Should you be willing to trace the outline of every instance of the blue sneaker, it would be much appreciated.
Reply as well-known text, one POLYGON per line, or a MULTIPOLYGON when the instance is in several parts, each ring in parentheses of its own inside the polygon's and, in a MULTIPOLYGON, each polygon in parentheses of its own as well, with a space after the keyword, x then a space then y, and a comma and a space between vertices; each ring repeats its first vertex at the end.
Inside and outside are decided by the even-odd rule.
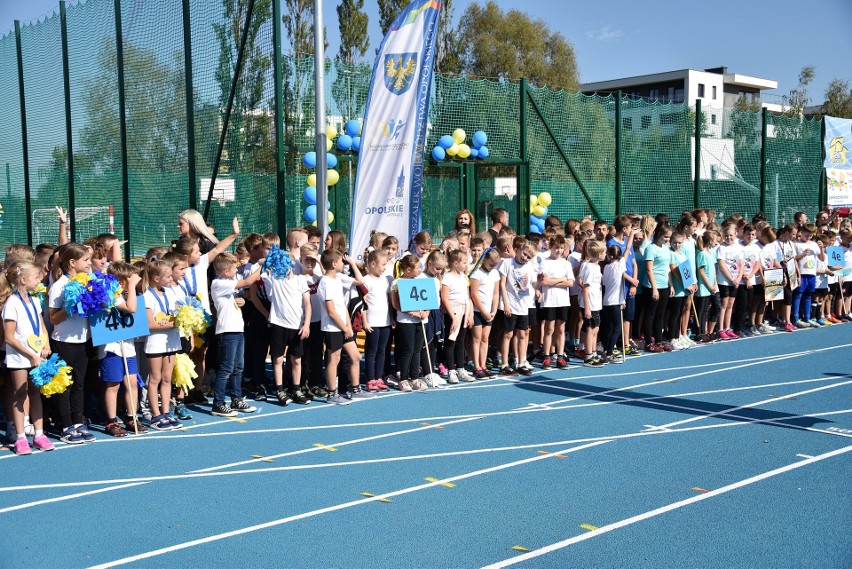
POLYGON ((87 426, 83 424, 84 425, 76 425, 75 429, 80 437, 82 438, 84 442, 92 442, 96 440, 96 437, 89 432, 87 426))
POLYGON ((172 430, 173 426, 167 417, 163 414, 152 417, 150 424, 150 427, 154 429, 159 431, 163 431, 172 430))
POLYGON ((60 436, 60 440, 65 443, 71 445, 82 444, 86 442, 74 426, 64 428, 60 436))
POLYGON ((336 390, 331 392, 330 392, 326 400, 327 404, 345 405, 349 405, 352 401, 340 394, 336 390))
POLYGON ((169 413, 165 413, 164 418, 168 421, 172 428, 173 429, 177 429, 182 428, 183 425, 169 413))
POLYGON ((187 407, 182 401, 178 401, 176 404, 174 409, 175 415, 180 421, 184 421, 192 419, 192 417, 188 411, 187 407))

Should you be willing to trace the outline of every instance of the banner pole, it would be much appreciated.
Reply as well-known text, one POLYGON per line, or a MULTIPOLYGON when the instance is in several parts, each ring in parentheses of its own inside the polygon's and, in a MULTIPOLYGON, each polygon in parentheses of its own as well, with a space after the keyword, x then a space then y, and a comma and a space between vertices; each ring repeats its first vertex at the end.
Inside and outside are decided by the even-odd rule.
POLYGON ((134 431, 137 436, 139 433, 138 427, 137 404, 135 394, 138 386, 132 385, 131 386, 130 377, 126 355, 124 341, 120 342, 121 355, 124 368, 124 379, 130 398, 132 409, 128 414, 132 416, 134 421, 134 431))

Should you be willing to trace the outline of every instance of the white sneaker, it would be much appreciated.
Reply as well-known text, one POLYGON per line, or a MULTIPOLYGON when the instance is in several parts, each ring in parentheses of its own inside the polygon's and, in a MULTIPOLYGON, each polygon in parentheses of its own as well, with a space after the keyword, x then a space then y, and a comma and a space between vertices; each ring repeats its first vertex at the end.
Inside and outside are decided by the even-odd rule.
POLYGON ((677 351, 686 349, 686 348, 683 344, 680 338, 678 338, 671 340, 671 344, 673 348, 673 350, 677 351))
POLYGON ((446 385, 446 380, 440 377, 440 375, 436 373, 430 373, 425 376, 423 380, 428 387, 437 388, 446 385))
POLYGON ((458 384, 459 382, 459 378, 458 374, 456 370, 450 370, 448 374, 447 383, 450 384, 458 384))
POLYGON ((765 322, 761 325, 760 329, 763 334, 770 334, 775 332, 775 328, 770 325, 766 322, 765 322))
POLYGON ((475 381, 475 379, 468 371, 463 368, 458 368, 457 373, 459 380, 463 382, 470 383, 475 381))

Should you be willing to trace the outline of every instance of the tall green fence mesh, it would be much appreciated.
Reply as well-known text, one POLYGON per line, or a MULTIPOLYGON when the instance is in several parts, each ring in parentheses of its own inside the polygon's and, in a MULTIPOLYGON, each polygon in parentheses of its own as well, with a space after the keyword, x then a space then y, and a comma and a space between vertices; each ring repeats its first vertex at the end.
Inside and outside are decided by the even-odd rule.
MULTIPOLYGON (((597 214, 609 221, 618 212, 679 214, 696 206, 715 209, 720 218, 736 212, 751 215, 761 207, 761 185, 767 218, 775 225, 789 221, 797 210, 813 215, 819 206, 821 166, 821 121, 767 114, 767 137, 763 140, 761 112, 704 106, 698 118, 696 107, 621 98, 620 125, 616 125, 617 97, 578 94, 533 87, 523 94, 519 83, 436 76, 432 88, 426 152, 443 136, 461 127, 470 136, 479 129, 488 133, 489 159, 468 167, 457 161, 427 164, 422 195, 423 227, 439 237, 451 230, 457 210, 472 208, 479 230, 490 226, 489 212, 499 206, 509 211, 511 223, 526 232, 527 194, 551 193, 549 212, 563 219, 597 214), (620 157, 620 186, 616 179, 616 150, 620 157), (526 107, 526 124, 521 123, 521 107, 526 107)), ((191 67, 185 65, 183 0, 121 1, 128 163, 122 163, 119 124, 120 113, 114 0, 91 0, 67 7, 70 114, 78 240, 110 229, 124 237, 123 168, 127 168, 131 243, 134 256, 176 238, 177 212, 189 207, 194 193, 198 210, 204 211, 248 3, 241 0, 190 1, 191 67), (194 148, 187 131, 189 108, 194 120, 194 148), (191 70, 193 96, 188 99, 185 81, 191 70)), ((243 72, 238 82, 208 220, 224 235, 233 216, 240 216, 243 232, 279 231, 305 224, 303 193, 311 171, 303 166, 300 157, 314 146, 314 59, 281 57, 283 108, 275 110, 272 0, 258 0, 250 25, 243 72), (276 159, 278 127, 286 151, 276 159), (277 188, 279 163, 284 187, 277 188)), ((69 177, 60 19, 58 12, 42 21, 22 24, 21 33, 32 211, 24 206, 24 165, 15 31, 0 38, 0 63, 6 71, 0 83, 0 205, 0 243, 57 241, 55 206, 69 206, 69 177), (25 232, 28 215, 35 223, 31 237, 25 232)), ((326 122, 340 130, 348 119, 363 117, 373 65, 326 61, 326 122)), ((328 193, 334 228, 349 233, 357 154, 339 152, 339 181, 328 193)))

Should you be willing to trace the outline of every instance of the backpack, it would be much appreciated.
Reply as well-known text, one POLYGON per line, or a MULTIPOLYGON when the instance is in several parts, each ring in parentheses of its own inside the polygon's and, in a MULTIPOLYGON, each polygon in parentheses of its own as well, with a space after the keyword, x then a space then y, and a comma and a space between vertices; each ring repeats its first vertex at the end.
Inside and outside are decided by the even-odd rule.
POLYGON ((356 333, 363 331, 364 327, 364 317, 363 313, 366 308, 365 296, 368 292, 367 286, 361 285, 355 285, 352 289, 347 307, 353 331, 356 333))

